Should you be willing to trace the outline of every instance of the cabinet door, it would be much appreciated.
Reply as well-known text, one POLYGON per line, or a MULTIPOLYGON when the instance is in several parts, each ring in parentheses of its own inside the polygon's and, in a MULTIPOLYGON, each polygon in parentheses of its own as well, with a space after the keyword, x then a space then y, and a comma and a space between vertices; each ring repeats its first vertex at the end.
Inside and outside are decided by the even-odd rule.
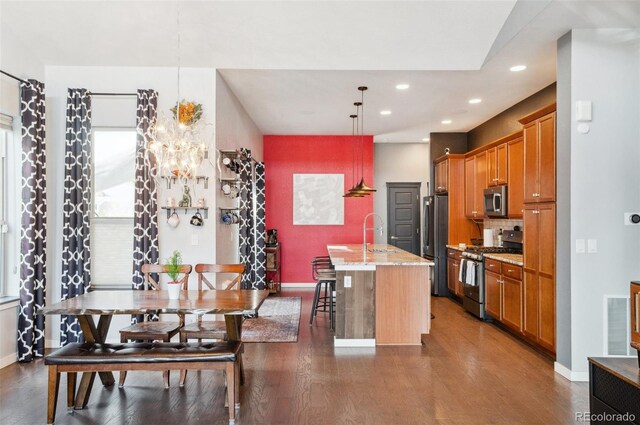
POLYGON ((502 319, 503 323, 515 330, 521 333, 522 329, 523 297, 523 285, 521 281, 502 276, 502 319))
POLYGON ((556 161, 555 154, 555 112, 542 118, 538 122, 538 141, 539 145, 538 152, 539 163, 538 170, 538 202, 550 202, 555 201, 555 165, 556 161))
POLYGON ((507 143, 507 151, 508 161, 507 159, 508 191, 507 195, 508 201, 508 216, 511 218, 521 218, 523 213, 524 177, 524 147, 523 138, 519 138, 507 143))
POLYGON ((539 331, 538 340, 539 344, 551 351, 555 353, 555 332, 556 326, 555 319, 556 315, 555 290, 555 251, 556 223, 555 204, 541 204, 537 205, 538 233, 538 270, 539 292, 539 331))
POLYGON ((555 352, 555 308, 555 284, 554 280, 539 273, 539 320, 538 343, 550 351, 555 352))
POLYGON ((434 190, 438 193, 442 193, 447 192, 448 188, 448 160, 438 162, 435 167, 436 190, 434 190))
POLYGON ((538 325, 539 321, 538 312, 539 290, 538 277, 537 273, 528 269, 524 269, 523 314, 523 322, 522 327, 523 333, 533 341, 537 341, 538 337, 538 325))
POLYGON ((487 158, 487 186, 494 186, 499 184, 498 181, 497 154, 497 148, 493 148, 486 151, 487 158))
POLYGON ((539 212, 536 204, 525 204, 524 210, 523 223, 524 228, 523 233, 524 281, 523 310, 524 308, 523 321, 523 331, 525 335, 534 341, 537 341, 538 335, 539 290, 538 277, 539 251, 539 212))
POLYGON ((524 202, 526 203, 538 201, 537 195, 538 191, 538 129, 537 122, 534 121, 525 126, 523 131, 524 147, 524 202))
POLYGON ((501 284, 500 275, 487 271, 485 274, 485 308, 487 313, 497 320, 502 320, 501 307, 501 284))
POLYGON ((456 265, 456 261, 448 257, 447 264, 447 286, 449 290, 452 294, 455 293, 456 287, 456 282, 458 278, 457 268, 456 265))
POLYGON ((475 200, 475 157, 465 158, 465 216, 468 218, 475 218, 475 208, 474 204, 475 200))
POLYGON ((487 172, 487 156, 485 152, 475 155, 475 186, 474 205, 475 217, 480 218, 484 216, 484 189, 486 188, 487 172))
POLYGON ((496 154, 496 161, 495 166, 496 170, 495 174, 496 182, 499 185, 508 184, 508 171, 507 144, 503 143, 495 148, 496 154))
POLYGON ((630 312, 632 317, 631 318, 631 341, 636 344, 636 348, 640 350, 640 284, 631 284, 630 292, 631 300, 631 308, 630 312))

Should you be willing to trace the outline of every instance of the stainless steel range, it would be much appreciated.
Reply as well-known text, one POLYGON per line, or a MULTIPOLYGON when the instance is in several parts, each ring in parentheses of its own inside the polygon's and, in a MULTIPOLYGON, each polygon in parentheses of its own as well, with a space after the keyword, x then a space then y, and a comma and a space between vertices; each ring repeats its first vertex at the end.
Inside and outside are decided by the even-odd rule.
POLYGON ((464 290, 463 307, 472 314, 479 318, 484 320, 486 318, 485 311, 484 255, 487 253, 507 253, 522 254, 522 231, 506 231, 503 236, 503 247, 467 246, 466 250, 462 253, 462 261, 460 267, 459 279, 463 284, 464 290))

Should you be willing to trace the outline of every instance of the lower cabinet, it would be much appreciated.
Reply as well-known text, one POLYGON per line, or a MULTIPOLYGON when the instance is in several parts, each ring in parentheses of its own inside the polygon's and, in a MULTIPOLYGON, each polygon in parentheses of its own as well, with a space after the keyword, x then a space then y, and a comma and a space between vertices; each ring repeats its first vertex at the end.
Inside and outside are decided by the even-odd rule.
POLYGON ((485 259, 485 265, 486 269, 485 274, 485 308, 487 313, 495 319, 512 329, 518 332, 522 332, 523 295, 522 268, 519 266, 490 259, 485 259))
POLYGON ((459 274, 460 262, 461 256, 461 252, 457 250, 452 249, 448 249, 447 256, 447 285, 450 292, 456 296, 461 297, 464 295, 462 283, 458 280, 459 274))
POLYGON ((631 282, 630 289, 631 311, 631 344, 638 352, 639 368, 640 366, 640 282, 631 282))

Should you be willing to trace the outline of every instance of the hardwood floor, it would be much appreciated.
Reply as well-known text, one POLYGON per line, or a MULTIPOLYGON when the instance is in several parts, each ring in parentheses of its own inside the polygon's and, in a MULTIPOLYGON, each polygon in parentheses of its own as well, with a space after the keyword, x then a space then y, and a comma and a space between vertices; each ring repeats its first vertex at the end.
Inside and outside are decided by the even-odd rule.
MULTIPOLYGON (((462 311, 461 307, 448 299, 434 298, 432 328, 424 347, 379 347, 375 349, 334 348, 327 316, 320 314, 312 327, 307 325, 313 292, 284 290, 282 296, 303 296, 303 306, 298 343, 246 344, 244 359, 247 382, 241 391, 241 404, 237 424, 563 424, 574 423, 574 412, 588 411, 588 384, 571 383, 553 372, 553 362, 494 326, 479 321, 462 311)), ((64 390, 60 394, 56 424, 227 424, 227 411, 223 406, 222 373, 207 372, 189 373, 185 389, 178 388, 178 371, 171 373, 171 389, 164 390, 161 373, 131 372, 123 389, 101 387, 97 381, 86 409, 67 414, 64 390)), ((28 364, 15 364, 0 370, 0 424, 37 424, 45 422, 47 372, 42 360, 28 364)), ((66 388, 66 377, 62 377, 61 389, 66 388)))

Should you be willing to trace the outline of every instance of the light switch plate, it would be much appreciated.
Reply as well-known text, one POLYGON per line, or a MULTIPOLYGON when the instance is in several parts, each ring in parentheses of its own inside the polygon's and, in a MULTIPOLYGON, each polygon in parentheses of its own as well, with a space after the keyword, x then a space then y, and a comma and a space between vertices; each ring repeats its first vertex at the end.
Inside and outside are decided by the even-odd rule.
POLYGON ((351 288, 351 276, 345 276, 344 279, 344 287, 347 288, 351 288))
POLYGON ((597 240, 595 239, 588 239, 587 242, 587 252, 590 253, 597 253, 597 240))
POLYGON ((576 239, 576 253, 585 253, 586 251, 585 240, 583 239, 576 239))

